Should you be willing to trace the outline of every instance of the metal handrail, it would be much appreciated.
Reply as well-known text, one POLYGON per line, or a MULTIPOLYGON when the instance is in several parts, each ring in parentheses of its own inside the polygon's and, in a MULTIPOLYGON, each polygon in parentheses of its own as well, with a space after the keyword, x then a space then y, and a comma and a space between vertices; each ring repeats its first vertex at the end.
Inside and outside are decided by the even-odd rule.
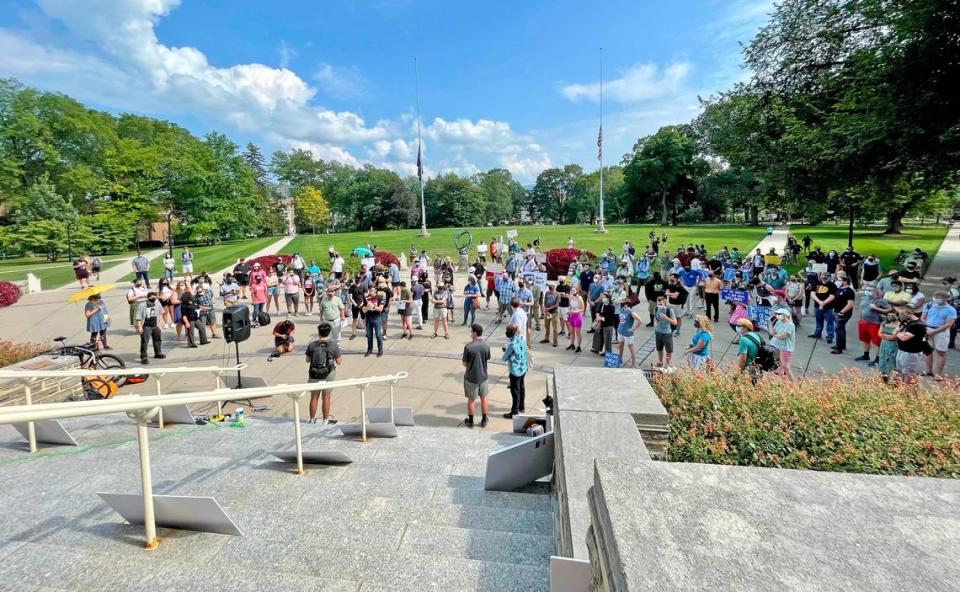
MULTIPOLYGON (((146 548, 152 549, 158 546, 154 513, 147 424, 166 405, 180 405, 216 402, 221 401, 226 393, 235 392, 231 389, 217 389, 213 391, 144 396, 137 394, 124 395, 105 400, 43 405, 19 405, 0 408, 0 425, 16 423, 89 416, 123 412, 136 419, 143 495, 146 548)), ((298 476, 303 474, 302 444, 299 401, 308 392, 355 386, 360 388, 362 437, 366 442, 366 416, 365 389, 372 384, 387 383, 390 387, 391 419, 394 407, 394 385, 409 375, 406 371, 392 375, 289 385, 282 385, 244 389, 244 395, 254 398, 275 395, 287 395, 293 402, 297 469, 298 476)))
MULTIPOLYGON (((209 366, 205 367, 122 368, 112 369, 89 368, 85 369, 37 370, 0 370, 0 379, 23 379, 25 405, 32 405, 32 390, 29 384, 39 378, 83 377, 100 375, 119 376, 144 375, 156 375, 156 395, 160 397, 163 393, 159 378, 167 374, 206 373, 212 373, 215 380, 215 388, 219 390, 222 386, 221 379, 222 375, 228 372, 239 372, 246 368, 247 364, 242 363, 226 367, 209 366)), ((35 428, 34 423, 30 421, 27 426, 28 440, 31 454, 37 451, 35 428)), ((164 427, 162 408, 157 417, 160 428, 164 427)))

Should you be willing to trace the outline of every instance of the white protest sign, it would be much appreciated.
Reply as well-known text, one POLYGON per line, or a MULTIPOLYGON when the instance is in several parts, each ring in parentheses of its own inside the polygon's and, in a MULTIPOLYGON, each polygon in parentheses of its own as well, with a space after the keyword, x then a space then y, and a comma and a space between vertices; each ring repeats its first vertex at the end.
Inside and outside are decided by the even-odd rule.
POLYGON ((519 235, 518 234, 517 230, 508 230, 506 234, 508 238, 515 238, 519 235))
POLYGON ((525 281, 528 285, 537 284, 542 292, 547 292, 547 274, 542 272, 524 272, 523 275, 525 281))
POLYGON ((818 274, 825 273, 827 272, 827 263, 814 263, 811 267, 811 271, 818 274))
POLYGON ((488 250, 488 245, 485 243, 481 243, 477 245, 477 252, 480 253, 486 253, 488 250))

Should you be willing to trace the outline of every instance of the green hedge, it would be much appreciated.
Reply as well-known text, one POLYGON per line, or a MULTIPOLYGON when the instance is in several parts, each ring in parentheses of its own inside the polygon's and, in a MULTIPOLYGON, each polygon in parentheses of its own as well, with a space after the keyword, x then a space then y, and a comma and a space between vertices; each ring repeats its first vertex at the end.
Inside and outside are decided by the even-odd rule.
POLYGON ((745 377, 727 369, 707 373, 688 370, 656 375, 652 384, 670 415, 670 441, 667 459, 674 461, 878 474, 915 475, 960 478, 960 380, 934 384, 886 385, 877 374, 863 374, 854 369, 826 376, 791 382, 767 375, 755 386, 745 377))

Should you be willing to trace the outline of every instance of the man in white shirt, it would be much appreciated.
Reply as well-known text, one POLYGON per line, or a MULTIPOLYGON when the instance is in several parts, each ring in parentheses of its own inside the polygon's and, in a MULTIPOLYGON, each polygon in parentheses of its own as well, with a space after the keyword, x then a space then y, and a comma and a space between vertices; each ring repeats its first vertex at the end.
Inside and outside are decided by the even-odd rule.
POLYGON ((345 262, 343 258, 337 253, 333 253, 331 264, 331 271, 334 277, 341 280, 343 273, 343 269, 345 262))
POLYGON ((144 284, 143 280, 138 278, 132 284, 126 296, 130 309, 130 325, 135 327, 136 321, 136 314, 140 304, 146 301, 149 290, 144 284))
POLYGON ((512 325, 517 326, 517 334, 527 336, 528 315, 521 305, 520 299, 515 297, 511 300, 512 314, 507 326, 512 325))

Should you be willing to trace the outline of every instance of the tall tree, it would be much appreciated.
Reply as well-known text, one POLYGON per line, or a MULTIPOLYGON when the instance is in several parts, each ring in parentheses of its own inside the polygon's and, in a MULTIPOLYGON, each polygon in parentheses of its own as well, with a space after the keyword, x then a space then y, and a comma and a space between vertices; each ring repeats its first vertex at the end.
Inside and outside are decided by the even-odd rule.
POLYGON ((264 157, 260 149, 256 144, 248 143, 243 154, 243 158, 254 174, 254 179, 260 189, 265 190, 268 186, 267 168, 264 157))
POLYGON ((531 215, 535 220, 546 219, 563 223, 572 218, 568 206, 568 202, 572 195, 574 184, 584 173, 581 166, 574 164, 568 164, 561 168, 552 168, 542 171, 538 176, 530 195, 531 203, 531 215))
POLYGON ((501 168, 496 168, 485 172, 479 173, 474 177, 474 181, 484 192, 486 203, 486 220, 497 224, 511 220, 514 216, 516 203, 522 203, 525 198, 526 191, 520 183, 514 180, 509 170, 501 168))
POLYGON ((315 233, 318 228, 325 229, 330 217, 330 211, 325 199, 319 190, 309 185, 305 185, 297 190, 293 196, 296 215, 296 223, 299 229, 308 229, 315 233))
POLYGON ((696 180, 706 173, 709 167, 699 151, 690 126, 664 126, 654 134, 641 139, 634 145, 633 154, 625 156, 624 178, 629 202, 649 202, 649 196, 655 196, 659 206, 661 225, 666 225, 672 216, 674 224, 679 205, 686 199, 692 199, 695 189, 696 180))
POLYGON ((434 227, 452 226, 456 227, 471 226, 483 224, 486 212, 486 204, 483 190, 469 179, 460 177, 452 173, 429 179, 424 188, 427 209, 427 224, 434 227))

